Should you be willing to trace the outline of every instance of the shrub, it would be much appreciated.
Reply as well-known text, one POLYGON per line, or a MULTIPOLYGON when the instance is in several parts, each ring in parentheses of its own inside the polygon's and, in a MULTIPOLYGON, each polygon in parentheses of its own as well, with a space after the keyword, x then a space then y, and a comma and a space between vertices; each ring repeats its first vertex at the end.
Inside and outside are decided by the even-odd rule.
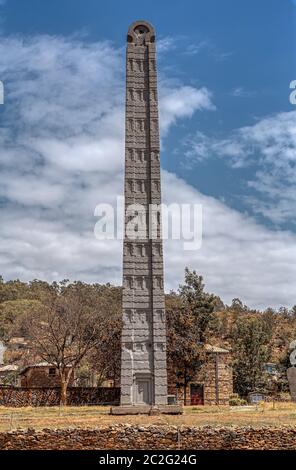
POLYGON ((247 404, 247 401, 244 399, 240 398, 238 394, 234 394, 230 396, 229 403, 230 406, 242 406, 247 404))

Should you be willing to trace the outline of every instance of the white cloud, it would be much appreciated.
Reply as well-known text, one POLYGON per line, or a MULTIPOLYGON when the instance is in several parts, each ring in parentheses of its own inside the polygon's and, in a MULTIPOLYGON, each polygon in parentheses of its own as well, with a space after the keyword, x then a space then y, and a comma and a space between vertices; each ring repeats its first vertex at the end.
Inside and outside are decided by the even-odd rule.
POLYGON ((203 210, 203 240, 201 249, 197 251, 182 251, 182 242, 172 241, 166 242, 165 263, 166 280, 169 286, 175 286, 183 275, 183 267, 187 265, 203 274, 209 290, 218 294, 227 302, 238 296, 248 305, 258 308, 265 308, 269 306, 292 305, 296 304, 293 289, 296 277, 296 235, 288 232, 270 230, 258 224, 251 218, 231 209, 214 198, 203 195, 194 188, 175 176, 164 172, 164 195, 166 202, 197 203, 202 204, 203 210))
POLYGON ((240 86, 238 87, 237 87, 232 90, 231 89, 230 95, 236 97, 242 98, 246 98, 251 96, 254 95, 254 92, 248 90, 241 86, 240 86))
MULTIPOLYGON (((66 278, 88 281, 121 283, 122 241, 97 241, 93 233, 95 221, 94 209, 99 202, 114 203, 116 196, 123 194, 124 116, 123 56, 108 43, 85 44, 78 40, 74 40, 41 36, 26 40, 16 39, 3 39, 0 45, 0 73, 6 80, 7 98, 5 106, 6 127, 0 129, 1 155, 0 191, 1 209, 0 254, 1 271, 5 278, 19 278, 27 280, 38 278, 51 280, 66 278)), ((164 199, 169 202, 202 202, 204 215, 204 238, 201 251, 184 253, 181 242, 166 242, 165 259, 167 288, 176 288, 183 278, 184 265, 188 265, 204 275, 207 287, 227 301, 238 296, 251 305, 263 306, 295 303, 293 292, 295 276, 295 237, 290 233, 270 231, 212 198, 204 196, 171 173, 163 172, 164 199)), ((167 135, 170 128, 180 119, 191 117, 195 111, 215 109, 207 88, 197 89, 183 84, 167 86, 163 79, 160 91, 160 108, 162 132, 167 135)), ((232 152, 236 157, 239 151, 233 148, 232 152)))
POLYGON ((261 196, 248 199, 255 211, 264 215, 276 223, 288 222, 293 223, 296 209, 296 111, 290 111, 263 118, 251 126, 246 126, 238 129, 225 139, 210 138, 199 132, 191 139, 187 141, 188 149, 186 153, 189 162, 217 156, 224 158, 227 163, 234 168, 248 167, 254 167, 254 177, 248 181, 249 187, 254 189, 261 196))
POLYGON ((188 55, 194 55, 198 54, 203 50, 208 49, 212 49, 213 47, 211 43, 207 40, 203 40, 196 44, 189 44, 186 48, 184 53, 188 55))
POLYGON ((176 45, 175 42, 175 38, 174 38, 170 36, 165 36, 167 37, 158 38, 157 43, 157 53, 159 54, 157 55, 166 53, 175 49, 176 45))
POLYGON ((210 92, 205 88, 196 89, 190 86, 183 86, 176 89, 168 88, 161 89, 160 96, 160 118, 162 135, 165 136, 171 126, 176 123, 177 119, 191 117, 195 111, 204 109, 209 110, 214 110, 215 106, 213 105, 210 92))

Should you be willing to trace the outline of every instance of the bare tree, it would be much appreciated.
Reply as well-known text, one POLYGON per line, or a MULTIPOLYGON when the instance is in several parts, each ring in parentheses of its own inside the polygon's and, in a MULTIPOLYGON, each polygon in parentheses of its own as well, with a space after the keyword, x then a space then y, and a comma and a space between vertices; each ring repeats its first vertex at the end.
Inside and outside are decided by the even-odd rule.
POLYGON ((27 336, 30 341, 30 347, 34 356, 43 360, 56 367, 60 376, 61 394, 60 403, 65 406, 67 402, 67 388, 72 374, 74 370, 88 353, 100 343, 101 337, 100 331, 104 328, 104 313, 98 309, 95 299, 90 298, 86 298, 85 292, 79 288, 65 289, 44 302, 42 307, 28 315, 24 319, 27 336))
POLYGON ((112 379, 114 384, 118 383, 120 378, 121 354, 121 336, 122 324, 121 315, 117 313, 111 316, 106 319, 104 328, 100 332, 100 342, 91 352, 88 358, 91 369, 96 372, 98 383, 101 384, 106 379, 112 379))

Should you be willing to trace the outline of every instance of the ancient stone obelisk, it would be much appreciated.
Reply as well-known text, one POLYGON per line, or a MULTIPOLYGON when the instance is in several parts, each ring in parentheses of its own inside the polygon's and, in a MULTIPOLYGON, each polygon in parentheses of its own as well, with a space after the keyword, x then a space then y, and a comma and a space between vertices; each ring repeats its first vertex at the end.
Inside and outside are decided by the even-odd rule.
POLYGON ((291 365, 292 366, 287 369, 287 377, 288 379, 291 398, 293 402, 296 402, 296 340, 293 340, 290 344, 290 361, 291 365))
POLYGON ((163 254, 161 234, 161 215, 159 210, 155 217, 149 217, 149 206, 161 204, 159 145, 159 129, 155 36, 154 28, 145 21, 137 21, 130 26, 127 37, 126 70, 126 120, 125 155, 125 234, 123 252, 123 317, 121 379, 121 405, 167 405, 166 333, 165 328, 165 310, 163 280, 163 254), (130 225, 136 229, 127 229, 130 225), (135 218, 140 222, 135 225, 135 218), (152 231, 152 218, 154 225, 152 231))

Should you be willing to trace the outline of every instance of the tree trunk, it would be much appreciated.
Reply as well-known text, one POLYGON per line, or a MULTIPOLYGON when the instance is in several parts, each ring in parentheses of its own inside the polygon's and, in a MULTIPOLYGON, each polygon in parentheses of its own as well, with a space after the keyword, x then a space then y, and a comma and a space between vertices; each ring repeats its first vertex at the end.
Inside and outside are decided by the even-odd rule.
POLYGON ((60 374, 61 389, 60 394, 60 405, 62 406, 66 406, 67 404, 67 390, 69 382, 70 377, 72 372, 72 369, 68 369, 68 370, 61 371, 60 374))
POLYGON ((65 377, 61 377, 61 383, 60 400, 60 405, 62 406, 66 406, 67 404, 67 385, 68 385, 66 380, 65 377))
POLYGON ((187 371, 185 368, 184 373, 184 406, 186 406, 187 396, 187 386, 186 375, 187 371))

